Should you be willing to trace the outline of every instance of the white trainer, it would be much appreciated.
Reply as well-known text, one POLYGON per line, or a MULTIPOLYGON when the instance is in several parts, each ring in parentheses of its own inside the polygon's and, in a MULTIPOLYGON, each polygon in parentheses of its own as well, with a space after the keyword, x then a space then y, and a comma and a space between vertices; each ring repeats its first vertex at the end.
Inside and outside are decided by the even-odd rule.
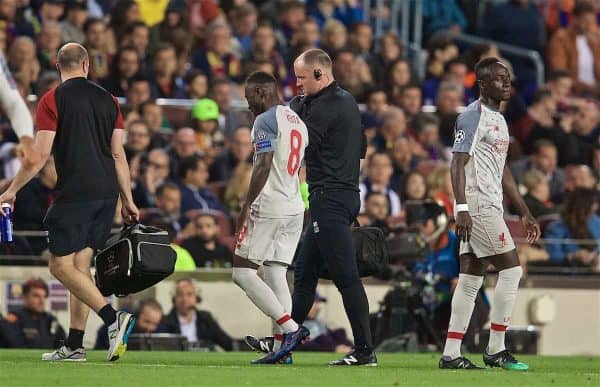
POLYGON ((42 354, 42 361, 66 361, 81 362, 86 361, 86 354, 84 348, 79 348, 72 350, 64 345, 52 352, 42 354))
POLYGON ((127 347, 127 343, 129 336, 133 330, 135 323, 135 319, 132 314, 122 311, 118 311, 116 321, 108 327, 109 348, 107 356, 107 361, 117 361, 126 351, 127 347))

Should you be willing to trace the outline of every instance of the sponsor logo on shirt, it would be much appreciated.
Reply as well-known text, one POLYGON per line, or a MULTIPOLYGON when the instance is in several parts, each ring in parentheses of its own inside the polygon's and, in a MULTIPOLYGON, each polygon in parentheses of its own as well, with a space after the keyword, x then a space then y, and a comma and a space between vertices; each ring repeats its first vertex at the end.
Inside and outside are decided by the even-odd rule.
POLYGON ((507 153, 509 146, 509 140, 503 139, 495 139, 492 145, 493 150, 498 153, 507 153))
POLYGON ((255 151, 257 152, 269 149, 273 148, 272 147, 272 145, 271 140, 264 140, 256 142, 255 147, 255 151))

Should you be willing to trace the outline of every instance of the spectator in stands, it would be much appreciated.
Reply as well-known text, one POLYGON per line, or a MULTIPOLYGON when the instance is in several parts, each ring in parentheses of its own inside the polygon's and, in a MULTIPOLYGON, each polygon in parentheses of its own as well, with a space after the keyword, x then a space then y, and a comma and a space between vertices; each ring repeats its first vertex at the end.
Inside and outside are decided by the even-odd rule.
POLYGON ((121 41, 121 44, 131 46, 136 49, 141 60, 141 71, 147 72, 150 68, 152 64, 151 59, 147 51, 149 40, 149 28, 141 21, 135 21, 127 26, 124 37, 121 41))
MULTIPOLYGON (((446 64, 457 57, 459 53, 458 48, 449 37, 443 35, 433 37, 433 38, 427 42, 428 56, 426 70, 426 79, 436 79, 441 80, 444 74, 446 64)), ((427 101, 430 103, 434 101, 427 101)))
MULTIPOLYGON (((147 299, 142 301, 136 314, 136 323, 132 333, 136 333, 147 334, 160 332, 161 330, 160 324, 164 315, 161 305, 154 299, 147 299)), ((99 328, 94 348, 95 350, 108 349, 109 346, 107 330, 107 326, 104 325, 99 328)))
POLYGON ((400 215, 401 207, 400 198, 390 185, 392 173, 393 173, 392 161, 390 157, 387 153, 375 153, 370 156, 368 163, 367 176, 359 185, 361 204, 361 210, 364 211, 367 195, 372 192, 379 192, 385 194, 388 199, 389 205, 389 215, 400 215))
POLYGON ((462 104, 464 94, 463 93, 463 86, 452 82, 444 81, 439 85, 436 101, 437 107, 436 114, 440 121, 440 137, 443 144, 451 147, 454 142, 454 126, 458 113, 458 109, 462 104))
MULTIPOLYGON (((286 79, 287 75, 287 70, 285 62, 281 54, 277 51, 275 33, 272 26, 267 24, 261 24, 254 30, 253 34, 251 51, 248 56, 248 60, 253 61, 262 61, 266 60, 271 62, 275 68, 274 75, 278 80, 282 81, 286 79)), ((296 94, 290 94, 290 97, 294 95, 296 94)))
POLYGON ((557 115, 557 101, 550 90, 542 89, 537 91, 530 106, 527 108, 527 114, 516 121, 512 126, 512 134, 523 146, 524 153, 528 154, 533 151, 533 145, 539 138, 547 138, 552 140, 556 137, 556 133, 564 130, 567 120, 572 123, 572 116, 570 115, 560 118, 557 115))
POLYGON ((445 209, 446 215, 453 216, 454 212, 454 195, 452 185, 450 169, 447 165, 443 164, 433 169, 433 170, 427 177, 428 196, 445 209))
POLYGON ((388 229, 386 221, 389 215, 389 209, 390 207, 388 197, 384 193, 373 191, 366 195, 365 200, 364 211, 359 215, 358 219, 361 226, 366 226, 377 227, 381 229, 387 234, 388 229))
POLYGON ((112 54, 108 51, 107 36, 107 26, 101 19, 89 18, 84 24, 83 29, 85 36, 85 41, 84 45, 88 51, 90 59, 90 65, 89 78, 95 80, 108 77, 110 67, 110 63, 112 63, 112 54))
MULTIPOLYGON (((57 72, 51 71, 53 72, 46 72, 41 75, 35 87, 35 93, 38 98, 40 98, 48 91, 53 88, 58 86, 61 83, 60 76, 57 72)), ((22 94, 23 98, 26 98, 27 94, 22 94)), ((14 80, 18 82, 16 78, 14 80)))
POLYGON ((186 97, 185 92, 183 79, 176 74, 177 66, 176 52, 174 46, 169 43, 163 43, 158 48, 153 59, 153 77, 152 82, 154 98, 168 98, 181 99, 186 97))
POLYGON ((403 176, 399 194, 402 202, 410 200, 425 200, 427 197, 427 186, 425 176, 421 173, 415 170, 412 170, 403 176))
POLYGON ((250 2, 246 2, 233 8, 230 13, 230 19, 233 30, 233 35, 235 43, 239 48, 237 54, 238 58, 247 58, 251 52, 252 46, 252 35, 257 26, 258 14, 256 7, 250 2))
POLYGON ((41 69, 37 56, 35 43, 30 37, 24 36, 20 36, 15 39, 8 52, 8 64, 10 69, 13 73, 13 75, 21 75, 25 77, 27 83, 31 85, 35 84, 37 82, 41 69))
POLYGON ((140 104, 138 111, 141 118, 146 124, 148 127, 151 135, 150 142, 150 149, 167 147, 168 143, 168 139, 164 132, 172 130, 171 129, 163 114, 162 106, 157 104, 155 101, 150 100, 140 104))
POLYGON ((140 120, 137 120, 130 123, 127 128, 127 139, 124 147, 126 156, 128 161, 137 156, 140 156, 149 149, 150 141, 150 132, 146 123, 140 120))
POLYGON ((388 108, 388 101, 385 89, 381 88, 372 88, 367 94, 366 111, 362 112, 362 122, 364 131, 368 141, 373 140, 383 125, 383 121, 384 115, 388 108))
POLYGON ((420 85, 417 83, 410 83, 405 86, 401 89, 397 99, 391 103, 398 106, 404 111, 406 118, 407 122, 411 123, 415 116, 421 112, 422 102, 422 93, 420 85))
POLYGON ((180 161, 184 158, 196 155, 202 155, 196 139, 196 135, 193 129, 188 127, 182 127, 177 129, 173 137, 171 147, 167 150, 170 158, 170 167, 171 169, 170 176, 172 180, 178 180, 178 168, 180 161))
POLYGON ((467 21, 462 11, 455 0, 425 0, 423 3, 423 10, 424 36, 426 40, 438 31, 447 29, 453 31, 451 32, 459 33, 465 30, 467 26, 467 21))
POLYGON ((550 199, 550 187, 548 179, 546 175, 537 169, 530 169, 522 176, 522 184, 527 189, 527 193, 524 196, 524 200, 534 217, 537 218, 541 216, 557 214, 559 212, 550 199))
POLYGON ((206 75, 200 70, 195 69, 191 69, 188 73, 185 78, 185 87, 187 98, 192 99, 199 99, 207 97, 208 91, 208 79, 206 75))
POLYGON ((177 31, 181 30, 189 34, 188 25, 187 27, 188 19, 186 16, 186 6, 184 2, 174 1, 170 1, 164 11, 164 17, 162 21, 152 27, 149 32, 149 41, 147 49, 150 53, 154 53, 161 43, 166 42, 170 43, 174 45, 177 31))
POLYGON ((201 70, 212 79, 220 77, 226 77, 234 81, 241 81, 242 72, 240 59, 231 51, 230 46, 231 33, 228 25, 220 22, 215 22, 208 26, 206 34, 206 48, 198 51, 194 54, 193 61, 193 66, 201 70))
POLYGON ((386 69, 390 67, 392 63, 399 59, 402 59, 402 55, 403 47, 399 37, 390 31, 379 38, 379 48, 371 64, 371 68, 375 81, 381 86, 385 86, 385 75, 386 69))
POLYGON ((61 45, 61 32, 59 22, 49 20, 42 24, 37 40, 37 46, 38 58, 42 71, 49 70, 53 71, 56 69, 57 57, 57 52, 61 45))
POLYGON ((564 190, 567 192, 572 192, 578 188, 591 189, 595 189, 597 182, 594 176, 591 168, 587 165, 580 164, 582 165, 573 165, 565 167, 565 179, 564 190))
POLYGON ((230 214, 235 218, 239 213, 245 200, 250 184, 252 172, 252 164, 247 162, 239 163, 232 172, 231 177, 228 179, 224 194, 224 203, 230 214))
POLYGON ((83 32, 83 25, 88 17, 87 4, 87 0, 68 0, 66 6, 66 16, 61 23, 61 42, 75 42, 83 45, 85 39, 85 35, 83 32))
POLYGON ((572 124, 571 130, 557 133, 554 141, 558 145, 559 165, 563 166, 569 164, 584 164, 591 165, 593 148, 598 139, 598 129, 600 122, 600 111, 596 103, 591 101, 585 101, 574 114, 572 124))
POLYGON ((373 81, 368 66, 363 60, 358 58, 351 49, 345 48, 337 51, 334 57, 333 64, 333 71, 336 81, 345 89, 353 95, 358 102, 364 102, 366 97, 367 90, 372 87, 373 81))
POLYGON ((114 53, 116 50, 120 42, 122 42, 126 34, 127 30, 131 24, 140 20, 139 7, 135 0, 117 0, 110 12, 110 22, 108 32, 108 46, 109 52, 114 53))
POLYGON ((576 265, 591 266, 597 264, 600 245, 600 218, 597 214, 598 208, 598 196, 596 191, 591 189, 576 189, 568 195, 560 220, 552 223, 545 230, 545 238, 552 239, 575 239, 575 241, 556 243, 546 243, 546 249, 552 262, 567 265, 576 265))
POLYGON ((547 80, 546 87, 552 94, 557 102, 559 111, 563 110, 566 107, 570 107, 572 104, 573 87, 574 81, 568 70, 557 70, 549 73, 547 80))
POLYGON ((34 29, 31 23, 24 18, 22 14, 25 8, 21 7, 17 7, 17 0, 0 0, 0 18, 6 22, 6 31, 8 44, 9 43, 13 42, 16 37, 20 36, 35 37, 34 29))
POLYGON ((600 96, 600 90, 599 84, 600 78, 600 42, 596 36, 597 24, 594 6, 588 2, 581 1, 576 4, 573 14, 575 18, 569 27, 557 30, 548 42, 548 63, 550 70, 568 70, 574 79, 574 88, 576 93, 593 96, 600 96))
MULTIPOLYGON (((343 23, 339 21, 334 19, 329 19, 324 25, 322 31, 322 37, 320 43, 321 48, 327 52, 334 53, 342 49, 347 47, 348 39, 348 34, 346 28, 343 23)), ((347 48, 350 50, 356 55, 355 51, 350 48, 347 48)))
POLYGON ((557 162, 558 158, 556 145, 552 142, 546 139, 540 139, 533 144, 533 154, 526 158, 513 162, 509 166, 515 179, 518 183, 522 183, 524 175, 527 171, 534 170, 541 172, 549 183, 550 193, 549 199, 556 203, 560 202, 564 191, 565 177, 564 172, 561 168, 557 167, 557 162))
POLYGON ((320 28, 324 28, 328 21, 333 20, 343 23, 347 28, 354 24, 363 20, 363 11, 358 0, 335 1, 337 0, 317 0, 313 6, 309 13, 309 17, 316 20, 320 28))
POLYGON ((232 106, 234 93, 233 83, 226 78, 219 78, 214 80, 213 79, 209 92, 209 97, 215 101, 218 105, 220 114, 219 121, 219 126, 227 138, 229 138, 235 129, 241 126, 251 126, 253 121, 249 110, 243 111, 237 110, 232 106))
POLYGON ((231 267, 232 255, 231 250, 220 242, 218 238, 220 232, 220 228, 214 215, 210 213, 200 213, 193 219, 194 235, 182 241, 182 246, 190 252, 198 268, 216 268, 231 267))
POLYGON ((8 313, 6 317, 0 321, 0 331, 3 331, 7 346, 11 348, 58 348, 60 342, 66 338, 64 329, 60 325, 55 316, 46 311, 46 303, 49 293, 47 284, 40 279, 30 279, 24 283, 22 288, 23 294, 23 307, 13 312, 8 313))
POLYGON ((209 98, 204 98, 197 101, 192 108, 191 116, 198 146, 201 151, 213 157, 221 151, 224 145, 225 139, 223 133, 219 128, 219 108, 216 102, 209 98))
POLYGON ((291 67, 294 59, 303 52, 309 49, 319 47, 321 37, 318 23, 313 19, 308 19, 302 23, 294 34, 290 49, 287 51, 286 63, 291 67))
POLYGON ((217 156, 212 164, 210 171, 210 181, 228 181, 231 177, 235 169, 242 164, 251 165, 253 150, 251 139, 251 131, 249 127, 241 126, 235 130, 232 136, 228 147, 217 156))
POLYGON ((166 332, 181 334, 193 345, 204 347, 208 347, 212 349, 216 345, 220 346, 223 350, 229 351, 233 349, 233 341, 229 335, 220 327, 218 323, 209 312, 196 309, 196 305, 202 302, 194 281, 191 279, 187 278, 178 280, 175 285, 175 294, 173 298, 173 309, 163 318, 162 323, 166 332))
POLYGON ((384 114, 383 124, 380 132, 374 140, 374 143, 379 151, 387 151, 391 149, 396 141, 406 133, 406 121, 404 113, 401 109, 393 107, 389 107, 384 114))
POLYGON ((137 51, 132 46, 122 46, 117 52, 113 60, 110 74, 106 77, 100 80, 100 84, 114 95, 118 97, 124 97, 128 88, 129 80, 134 76, 140 72, 141 66, 141 61, 137 51))
POLYGON ((306 10, 304 5, 301 1, 295 0, 285 1, 279 5, 280 9, 278 10, 279 28, 276 33, 279 47, 288 48, 290 43, 293 43, 294 36, 299 30, 305 22, 306 18, 306 10))
MULTIPOLYGON (((57 173, 55 167, 54 160, 51 156, 45 164, 38 175, 22 188, 17 199, 15 202, 13 222, 15 230, 42 230, 44 217, 55 196, 55 190, 57 182, 57 173)), ((37 249, 37 254, 43 249, 37 249)), ((40 245, 48 246, 45 242, 40 245)))
MULTIPOLYGON (((42 0, 37 4, 39 4, 38 13, 31 16, 34 26, 40 26, 49 21, 53 21, 58 22, 62 17, 64 13, 65 9, 65 0, 42 0)), ((34 31, 39 35, 41 31, 34 31)))
POLYGON ((327 302, 327 299, 323 297, 316 291, 314 302, 307 315, 306 319, 303 324, 310 332, 311 340, 299 347, 298 350, 309 351, 334 352, 341 353, 346 353, 352 350, 352 344, 347 337, 344 328, 332 329, 328 327, 324 319, 319 316, 322 302, 327 302))
POLYGON ((142 161, 141 176, 136 183, 132 193, 134 201, 139 208, 145 208, 154 207, 155 203, 155 196, 157 188, 166 182, 168 178, 170 169, 169 166, 169 158, 167 153, 163 149, 157 148, 148 152, 146 159, 142 161))
POLYGON ((149 223, 156 221, 166 222, 174 229, 177 236, 182 231, 181 212, 181 193, 178 185, 170 182, 166 182, 156 188, 155 197, 155 204, 156 208, 151 209, 144 220, 149 223))
POLYGON ((419 157, 414 154, 411 140, 406 137, 399 137, 394 143, 390 153, 392 158, 394 171, 392 175, 390 183, 395 190, 398 191, 403 176, 414 169, 417 164, 420 160, 419 157))
POLYGON ((149 79, 142 75, 139 74, 132 77, 128 80, 128 87, 126 93, 127 101, 127 105, 132 111, 136 111, 141 104, 151 99, 151 85, 149 79))
POLYGON ((178 176, 180 180, 181 200, 181 210, 184 214, 189 210, 196 209, 209 210, 217 210, 227 214, 225 207, 222 204, 207 187, 207 183, 209 176, 208 168, 206 162, 200 156, 190 156, 181 160, 178 167, 178 176))
POLYGON ((402 89, 410 83, 412 78, 410 65, 408 61, 403 59, 397 59, 389 64, 385 71, 384 84, 385 87, 388 91, 388 99, 391 101, 396 101, 398 100, 402 89))
POLYGON ((436 115, 429 113, 419 113, 412 122, 412 131, 417 142, 422 151, 420 156, 424 159, 444 161, 449 161, 450 157, 447 150, 440 141, 439 132, 439 120, 436 115))
POLYGON ((373 32, 371 27, 368 23, 362 22, 357 22, 349 26, 348 35, 348 46, 354 51, 358 57, 367 63, 370 67, 372 73, 375 58, 371 51, 373 43, 373 32))

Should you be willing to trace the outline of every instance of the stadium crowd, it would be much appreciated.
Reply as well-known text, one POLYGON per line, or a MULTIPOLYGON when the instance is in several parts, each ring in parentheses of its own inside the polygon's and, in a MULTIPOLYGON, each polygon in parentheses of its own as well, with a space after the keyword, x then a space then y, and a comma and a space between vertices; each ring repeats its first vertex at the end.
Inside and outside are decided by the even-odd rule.
MULTIPOLYGON (((333 57, 335 79, 363 105, 363 128, 369 144, 360 187, 364 223, 381 225, 392 231, 405 222, 404 202, 431 198, 443 205, 450 216, 454 210, 449 168, 454 122, 462 107, 478 98, 473 69, 479 59, 500 54, 493 43, 468 46, 454 42, 448 31, 473 33, 497 41, 537 51, 546 59, 545 83, 538 87, 533 66, 521 58, 508 56, 502 59, 513 70, 513 96, 503 109, 512 135, 509 154, 511 168, 534 215, 539 218, 546 238, 591 240, 591 245, 577 242, 549 243, 539 248, 521 247, 521 258, 559 265, 597 266, 600 235, 597 194, 600 175, 600 38, 598 1, 539 1, 529 0, 487 1, 483 18, 472 10, 482 8, 475 0, 423 0, 426 65, 424 79, 419 79, 415 62, 397 34, 389 30, 390 4, 384 1, 384 10, 364 9, 358 0, 270 0, 266 1, 166 0, 0 0, 0 46, 20 94, 40 96, 60 82, 55 67, 57 49, 65 42, 81 42, 89 51, 91 63, 90 78, 121 99, 127 133, 126 147, 136 203, 142 210, 142 221, 168 229, 179 255, 177 270, 211 267, 230 267, 234 222, 249 181, 253 149, 251 138, 252 116, 243 103, 243 81, 255 69, 270 72, 279 80, 282 99, 287 102, 298 92, 291 64, 298 53, 312 47, 322 47, 333 57), (374 37, 374 26, 363 19, 377 12, 384 16, 384 34, 374 37), (162 99, 187 100, 165 104, 162 99)), ((18 195, 13 222, 16 230, 42 230, 43 216, 53 198, 57 175, 51 160, 37 177, 18 195)), ((15 152, 16 140, 7 118, 0 115, 3 186, 13 177, 19 162, 15 152)), ((43 237, 17 237, 13 245, 2 245, 4 254, 42 254, 46 247, 43 237)), ((519 221, 507 220, 519 239, 519 221)), ((511 213, 511 204, 506 202, 507 215, 511 213)), ((115 225, 121 224, 117 210, 115 225)))

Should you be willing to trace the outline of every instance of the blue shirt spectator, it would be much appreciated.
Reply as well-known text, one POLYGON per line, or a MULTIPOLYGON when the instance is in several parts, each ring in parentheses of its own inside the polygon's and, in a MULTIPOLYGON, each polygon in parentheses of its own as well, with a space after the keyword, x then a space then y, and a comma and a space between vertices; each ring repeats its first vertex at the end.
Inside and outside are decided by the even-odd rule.
POLYGON ((462 11, 456 2, 456 0, 425 0, 423 3, 423 10, 425 37, 427 39, 433 35, 437 31, 445 29, 450 29, 464 31, 467 26, 467 21, 462 11))

